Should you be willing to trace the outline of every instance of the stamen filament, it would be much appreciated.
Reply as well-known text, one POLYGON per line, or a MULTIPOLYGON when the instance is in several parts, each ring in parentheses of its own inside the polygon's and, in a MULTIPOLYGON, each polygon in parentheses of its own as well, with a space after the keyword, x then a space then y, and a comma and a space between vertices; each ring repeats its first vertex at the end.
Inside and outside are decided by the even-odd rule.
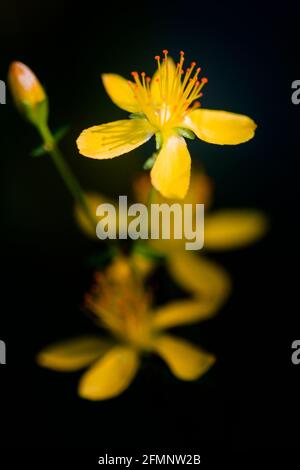
MULTIPOLYGON (((152 80, 143 71, 139 76, 138 72, 131 72, 135 83, 129 82, 135 97, 141 108, 141 111, 155 128, 160 132, 165 127, 176 127, 178 121, 182 121, 183 115, 196 99, 199 99, 202 95, 201 90, 207 81, 206 77, 199 80, 200 66, 195 71, 196 62, 192 62, 185 72, 183 66, 185 59, 183 51, 180 51, 180 58, 173 73, 172 63, 168 57, 168 50, 164 49, 162 60, 160 55, 154 56, 157 63, 157 72, 155 80, 158 84, 159 99, 153 95, 153 91, 150 85, 152 80)), ((192 108, 200 107, 200 103, 195 103, 192 108)))

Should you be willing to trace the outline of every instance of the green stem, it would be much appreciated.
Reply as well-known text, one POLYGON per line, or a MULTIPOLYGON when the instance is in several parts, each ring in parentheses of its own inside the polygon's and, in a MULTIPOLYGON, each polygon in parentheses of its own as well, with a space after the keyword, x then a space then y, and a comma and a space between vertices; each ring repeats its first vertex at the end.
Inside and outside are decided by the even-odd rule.
MULTIPOLYGON (((143 256, 147 258, 150 258, 155 260, 159 260, 164 259, 165 256, 150 246, 148 242, 144 240, 134 241, 132 253, 134 254, 136 252, 143 256)), ((147 196, 147 200, 146 204, 148 211, 151 215, 151 205, 153 202, 155 198, 156 194, 156 190, 151 184, 151 187, 147 196)), ((150 236, 150 232, 149 230, 149 234, 150 236)))
POLYGON ((96 220, 91 212, 87 203, 86 198, 82 189, 78 181, 72 172, 70 168, 66 162, 61 152, 57 146, 54 138, 47 124, 37 128, 43 140, 45 149, 51 157, 53 162, 60 174, 68 189, 74 198, 85 214, 94 229, 96 224, 96 220))

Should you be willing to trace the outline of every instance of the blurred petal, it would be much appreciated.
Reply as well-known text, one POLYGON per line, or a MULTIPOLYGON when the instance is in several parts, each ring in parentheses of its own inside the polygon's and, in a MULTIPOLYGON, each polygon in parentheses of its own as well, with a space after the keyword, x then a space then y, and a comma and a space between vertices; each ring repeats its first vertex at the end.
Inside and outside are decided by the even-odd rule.
POLYGON ((205 222, 205 248, 215 250, 226 250, 238 248, 251 243, 262 237, 266 232, 268 225, 267 219, 261 212, 253 210, 221 210, 207 215, 205 222))
POLYGON ((154 187, 166 198, 183 199, 186 195, 189 187, 190 179, 191 158, 184 139, 176 135, 170 135, 164 140, 162 148, 158 155, 151 172, 151 180, 154 187))
MULTIPOLYGON (((211 205, 213 192, 213 182, 203 171, 198 169, 196 165, 191 173, 190 185, 186 196, 182 201, 166 199, 160 194, 156 192, 151 196, 151 202, 159 204, 166 203, 170 205, 174 202, 182 204, 193 204, 193 206, 200 203, 205 204, 205 210, 211 205)), ((136 177, 133 183, 133 190, 137 201, 147 205, 151 189, 151 181, 149 175, 149 173, 143 172, 136 177)))
POLYGON ((103 203, 112 202, 100 195, 101 194, 93 193, 85 193, 85 198, 91 214, 95 216, 95 224, 93 227, 90 220, 79 204, 75 204, 74 213, 77 224, 84 234, 91 238, 97 238, 96 233, 96 226, 98 221, 96 217, 96 210, 99 205, 103 203))
POLYGON ((77 139, 77 144, 79 152, 83 155, 91 158, 100 159, 104 159, 113 158, 129 152, 138 147, 151 138, 153 134, 153 130, 147 120, 143 119, 129 119, 127 120, 122 120, 91 127, 83 131, 77 139))
POLYGON ((115 104, 122 109, 132 113, 136 113, 141 111, 140 105, 138 104, 137 100, 134 95, 133 91, 128 81, 119 75, 115 74, 108 74, 102 74, 102 78, 103 84, 107 93, 115 104))
POLYGON ((165 329, 180 325, 189 324, 208 319, 216 312, 215 303, 207 299, 200 300, 194 299, 196 300, 189 300, 175 301, 159 308, 154 312, 153 319, 153 326, 158 329, 165 329))
POLYGON ((168 88, 170 90, 172 86, 176 71, 176 66, 172 58, 168 56, 167 61, 162 62, 160 70, 156 70, 152 78, 150 87, 151 95, 153 101, 155 105, 161 104, 162 100, 162 94, 164 94, 164 90, 168 88), (160 78, 163 77, 163 80, 160 78))
POLYGON ((117 346, 112 349, 83 375, 79 385, 79 395, 83 398, 91 400, 102 400, 112 398, 122 393, 129 386, 137 372, 139 365, 139 359, 137 353, 131 348, 123 346, 117 346))
MULTIPOLYGON (((151 202, 154 204, 168 204, 170 208, 173 203, 182 205, 182 210, 184 210, 184 204, 192 204, 193 211, 192 212, 193 220, 195 220, 196 204, 205 204, 205 208, 207 209, 211 203, 213 186, 212 182, 207 175, 200 171, 195 167, 191 173, 190 185, 187 194, 183 200, 168 199, 164 198, 159 192, 155 191, 151 194, 151 202)), ((157 228, 157 232, 159 235, 159 239, 149 239, 148 244, 151 247, 160 254, 164 254, 173 253, 177 250, 184 250, 186 242, 191 242, 184 235, 184 226, 183 229, 183 235, 182 239, 174 239, 174 220, 170 221, 170 229, 171 234, 169 239, 162 239, 162 228, 153 217, 151 221, 153 227, 157 228)), ((133 186, 134 194, 138 202, 145 204, 147 204, 151 188, 151 181, 148 173, 143 173, 136 178, 133 186)))
POLYGON ((247 141, 253 138, 257 126, 253 120, 244 115, 218 110, 199 109, 191 111, 187 114, 184 120, 184 125, 190 129, 196 134, 198 138, 206 142, 221 145, 236 145, 247 141))
POLYGON ((111 347, 111 343, 98 337, 80 337, 57 343, 44 348, 37 356, 37 362, 40 366, 60 371, 73 371, 78 370, 87 366, 100 357, 111 347))
POLYGON ((154 345, 154 349, 168 365, 173 374, 178 378, 182 380, 196 380, 206 373, 215 362, 215 357, 211 354, 202 350, 188 342, 181 339, 178 339, 170 335, 164 335, 157 338, 154 345))
POLYGON ((200 296, 201 300, 214 303, 216 308, 222 303, 224 302, 230 291, 230 280, 228 275, 224 269, 219 265, 200 256, 187 251, 183 251, 168 257, 168 267, 171 275, 180 286, 187 291, 200 296))
POLYGON ((116 215, 116 219, 112 218, 110 220, 110 228, 113 233, 119 230, 122 232, 127 232, 127 228, 130 221, 130 219, 127 212, 127 208, 123 205, 120 206, 116 201, 106 196, 96 193, 85 193, 85 197, 91 214, 95 216, 95 223, 93 227, 85 212, 79 204, 75 204, 74 213, 76 222, 83 233, 89 237, 94 239, 98 239, 96 233, 96 225, 100 222, 100 218, 96 214, 97 207, 102 204, 110 204, 114 207, 116 215))

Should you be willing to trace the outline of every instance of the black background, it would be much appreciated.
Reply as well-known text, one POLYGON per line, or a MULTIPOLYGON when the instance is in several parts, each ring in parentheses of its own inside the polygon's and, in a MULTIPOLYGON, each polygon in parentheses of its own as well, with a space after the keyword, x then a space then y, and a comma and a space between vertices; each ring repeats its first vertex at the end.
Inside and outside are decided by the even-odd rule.
MULTIPOLYGON (((244 145, 228 149, 197 142, 192 148, 193 158, 203 162, 216 183, 216 207, 257 207, 266 212, 271 220, 271 230, 264 240, 240 251, 211 256, 228 267, 234 281, 234 292, 229 302, 216 319, 191 329, 183 328, 178 331, 218 354, 219 364, 197 384, 182 383, 174 380, 157 358, 147 363, 129 390, 116 400, 96 404, 77 399, 75 392, 79 374, 64 375, 39 369, 34 363, 35 354, 48 343, 84 332, 93 331, 93 327, 79 309, 84 292, 90 284, 93 272, 85 260, 99 250, 99 246, 85 239, 74 225, 71 200, 48 158, 31 159, 28 152, 40 142, 33 130, 17 115, 8 96, 7 105, 0 108, 1 168, 1 296, 0 337, 7 345, 7 365, 0 368, 0 386, 1 446, 20 448, 95 448, 99 454, 121 448, 138 450, 150 448, 162 451, 169 449, 210 449, 217 455, 220 449, 253 456, 256 451, 263 450, 267 459, 275 457, 280 450, 288 457, 299 444, 299 367, 291 364, 291 342, 299 337, 298 321, 299 262, 298 238, 299 134, 300 108, 291 103, 291 82, 299 78, 299 12, 291 2, 282 2, 277 6, 268 2, 244 3, 218 2, 111 2, 19 1, 2 2, 0 22, 0 79, 5 80, 10 60, 20 60, 32 67, 46 87, 50 100, 52 129, 68 123, 72 126, 62 145, 70 164, 85 186, 114 196, 128 192, 131 179, 149 153, 151 146, 139 149, 126 157, 107 162, 96 162, 78 157, 74 141, 81 130, 90 125, 123 117, 124 113, 111 104, 100 83, 100 73, 106 71, 128 75, 134 69, 153 71, 153 56, 166 47, 175 56, 182 48, 188 57, 199 62, 209 79, 202 106, 244 113, 254 118, 258 125, 256 139, 244 145)), ((163 292, 163 276, 157 282, 163 292)))

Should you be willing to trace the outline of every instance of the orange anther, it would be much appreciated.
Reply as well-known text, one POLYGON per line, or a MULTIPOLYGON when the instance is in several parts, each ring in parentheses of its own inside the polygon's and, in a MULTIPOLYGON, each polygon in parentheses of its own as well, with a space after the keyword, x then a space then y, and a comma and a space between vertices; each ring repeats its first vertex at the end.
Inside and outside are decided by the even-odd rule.
POLYGON ((164 49, 163 52, 164 55, 167 55, 168 54, 168 50, 164 49))
POLYGON ((155 58, 155 60, 159 61, 160 60, 160 56, 158 55, 156 55, 155 58))
POLYGON ((205 84, 206 83, 208 82, 208 79, 205 77, 204 76, 201 80, 201 82, 205 84))

